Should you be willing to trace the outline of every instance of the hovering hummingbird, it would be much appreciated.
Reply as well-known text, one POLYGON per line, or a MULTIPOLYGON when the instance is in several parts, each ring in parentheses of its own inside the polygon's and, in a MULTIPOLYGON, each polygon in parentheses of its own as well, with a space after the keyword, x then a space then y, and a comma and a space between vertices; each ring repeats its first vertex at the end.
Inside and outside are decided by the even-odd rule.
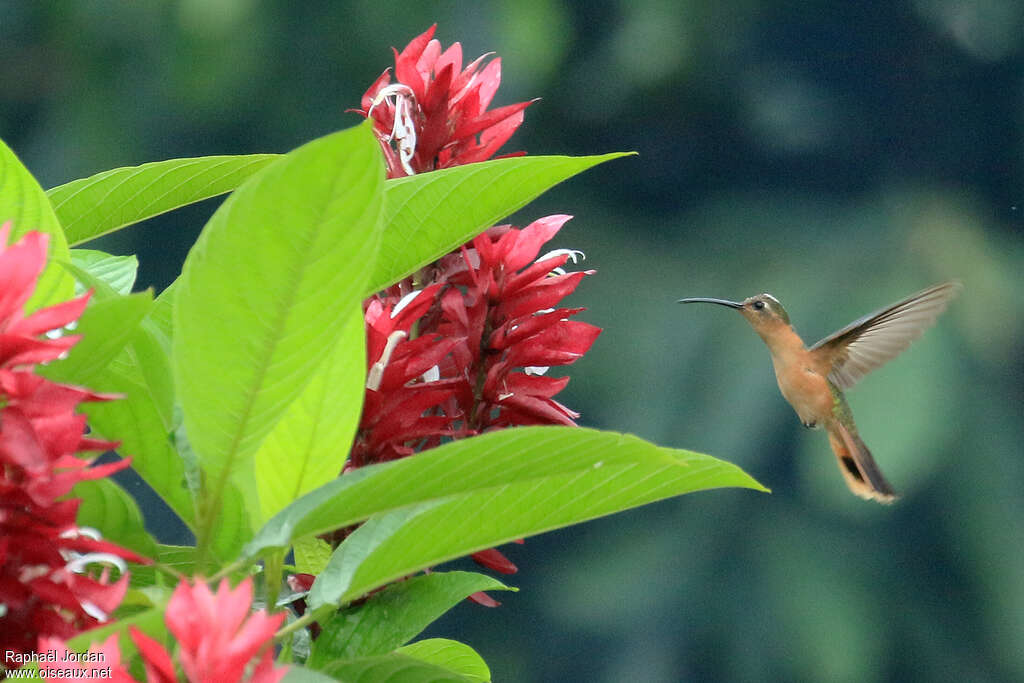
POLYGON ((779 388, 806 428, 824 427, 849 488, 860 497, 886 503, 894 501, 896 494, 879 469, 870 451, 858 435, 852 413, 843 394, 866 374, 897 356, 932 325, 961 287, 959 282, 951 281, 935 285, 857 320, 807 348, 790 324, 788 315, 778 300, 768 293, 762 293, 739 302, 710 298, 682 298, 679 303, 707 302, 737 309, 761 337, 770 351, 779 388))

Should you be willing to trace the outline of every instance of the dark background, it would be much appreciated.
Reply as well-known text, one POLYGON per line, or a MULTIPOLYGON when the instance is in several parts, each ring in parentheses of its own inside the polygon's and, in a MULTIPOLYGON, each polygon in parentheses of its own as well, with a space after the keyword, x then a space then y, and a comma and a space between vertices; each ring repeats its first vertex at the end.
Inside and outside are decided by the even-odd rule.
MULTIPOLYGON (((28 2, 0 0, 0 134, 47 187, 113 167, 178 156, 283 151, 359 119, 344 113, 407 41, 437 20, 443 45, 460 40, 468 58, 493 50, 503 57, 504 80, 496 105, 541 96, 506 149, 546 155, 636 150, 640 156, 611 162, 548 193, 516 217, 519 225, 551 212, 575 214, 552 246, 582 249, 598 275, 586 279, 571 301, 605 331, 591 352, 570 370, 573 380, 561 399, 582 413, 581 424, 636 433, 661 444, 707 452, 737 463, 774 490, 771 496, 738 489, 699 493, 536 538, 506 551, 522 568, 498 610, 462 604, 429 631, 474 645, 501 681, 1024 681, 1024 531, 1021 316, 1022 137, 1024 5, 1014 0, 919 0, 915 2, 621 1, 566 3, 530 0, 491 3, 243 0, 28 2), (847 493, 822 433, 805 431, 776 389, 766 349, 737 315, 722 308, 676 306, 680 296, 743 297, 766 290, 780 298, 808 343, 882 305, 950 276, 962 279, 966 289, 936 326, 904 356, 865 380, 849 397, 863 435, 903 499, 891 508, 859 500, 847 493)), ((219 199, 141 224, 91 246, 141 256, 140 286, 164 287, 179 270, 186 251, 219 199)))

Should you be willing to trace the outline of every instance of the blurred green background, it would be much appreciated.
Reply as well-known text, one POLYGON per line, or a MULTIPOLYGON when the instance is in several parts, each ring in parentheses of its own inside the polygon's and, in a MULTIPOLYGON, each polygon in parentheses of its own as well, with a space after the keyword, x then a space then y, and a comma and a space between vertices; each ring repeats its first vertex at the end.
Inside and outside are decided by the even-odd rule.
MULTIPOLYGON (((462 604, 429 632, 460 639, 479 649, 500 681, 1024 681, 1024 483, 1021 338, 1022 202, 1024 5, 1016 0, 945 0, 829 2, 603 0, 573 3, 523 0, 490 3, 244 0, 28 2, 0 0, 0 133, 46 187, 114 167, 179 156, 286 150, 359 119, 345 112, 392 59, 391 52, 436 21, 441 42, 462 41, 467 58, 493 50, 504 59, 499 105, 541 96, 506 149, 561 155, 636 149, 640 156, 612 162, 553 190, 516 217, 519 224, 553 212, 575 214, 553 246, 581 249, 598 275, 585 280, 571 301, 605 331, 561 397, 590 426, 633 432, 661 444, 703 451, 738 463, 774 491, 770 496, 736 489, 696 494, 532 539, 506 552, 522 568, 498 610, 462 604), (849 396, 863 437, 904 499, 888 508, 849 495, 822 433, 805 431, 775 386, 766 349, 739 316, 724 309, 677 306, 683 296, 743 297, 766 290, 780 298, 808 343, 868 312, 949 276, 962 278, 966 289, 937 326, 903 356, 862 382, 849 396)), ((175 273, 217 199, 124 231, 94 246, 142 258, 140 286, 164 287, 175 273)))

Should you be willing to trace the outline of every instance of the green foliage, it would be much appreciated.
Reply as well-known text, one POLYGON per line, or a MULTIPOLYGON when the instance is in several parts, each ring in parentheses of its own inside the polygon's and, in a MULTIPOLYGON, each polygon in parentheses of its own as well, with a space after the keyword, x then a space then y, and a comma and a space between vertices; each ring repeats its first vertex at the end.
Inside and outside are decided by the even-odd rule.
POLYGON ((587 169, 609 160, 625 156, 622 152, 597 156, 579 157, 539 156, 492 160, 387 181, 385 231, 373 276, 368 279, 367 295, 378 291, 465 243, 499 220, 511 214, 551 187, 587 169))
POLYGON ((479 679, 464 675, 422 659, 403 653, 396 652, 385 655, 338 661, 324 667, 324 671, 335 679, 351 683, 369 683, 381 681, 408 683, 473 683, 479 679))
POLYGON ((511 589, 495 579, 478 573, 456 571, 421 575, 395 584, 372 596, 363 604, 348 607, 339 611, 323 624, 323 630, 315 642, 308 666, 318 668, 333 660, 384 654, 408 642, 431 623, 468 596, 479 591, 511 589))
MULTIPOLYGON (((119 294, 126 295, 130 293, 136 278, 138 266, 138 260, 135 255, 121 256, 112 255, 98 250, 80 249, 70 249, 70 256, 71 264, 106 284, 119 294)), ((76 282, 76 296, 88 289, 87 283, 76 282)))
MULTIPOLYGON (((495 520, 496 526, 506 530, 495 543, 521 537, 512 529, 534 512, 580 515, 579 521, 593 517, 591 505, 625 508, 680 493, 722 486, 762 487, 735 466, 701 454, 658 447, 631 435, 568 427, 525 427, 495 432, 455 442, 398 461, 364 467, 303 496, 270 520, 244 550, 249 557, 273 547, 286 547, 293 538, 323 533, 384 513, 426 503, 450 503, 473 496, 485 498, 514 491, 540 501, 561 492, 564 496, 532 510, 522 510, 507 520, 495 520), (583 496, 572 482, 579 479, 590 487, 583 496)), ((533 529, 533 534, 554 528, 557 524, 533 529)))
POLYGON ((185 262, 174 305, 173 369, 189 439, 203 468, 208 496, 199 532, 201 544, 208 540, 227 483, 232 480, 248 495, 256 494, 253 460, 261 442, 308 383, 363 290, 378 241, 384 172, 376 141, 368 124, 308 143, 251 178, 214 214, 185 262))
POLYGON ((256 482, 260 506, 258 515, 260 524, 303 494, 336 478, 340 472, 347 456, 347 450, 338 446, 352 443, 358 422, 364 393, 366 356, 362 308, 357 304, 353 304, 346 320, 339 327, 336 339, 328 340, 322 363, 303 390, 263 441, 255 455, 256 482))
POLYGON ((167 160, 105 171, 87 178, 75 180, 46 191, 69 243, 75 245, 177 208, 233 190, 244 180, 279 157, 271 153, 237 156, 216 156, 167 160))
POLYGON ((115 295, 109 298, 100 298, 83 313, 74 332, 82 337, 65 359, 57 361, 41 370, 41 374, 57 381, 91 387, 108 365, 124 348, 137 333, 139 325, 148 312, 152 304, 152 296, 149 291, 125 296, 115 295))
POLYGON ((475 650, 461 642, 440 638, 433 638, 415 642, 397 649, 396 652, 437 665, 474 680, 486 683, 491 680, 490 670, 485 662, 475 650))
MULTIPOLYGON (((501 431, 448 445, 400 461, 410 463, 438 452, 444 457, 456 452, 459 464, 448 464, 444 471, 462 482, 427 483, 424 487, 393 485, 405 499, 405 506, 387 510, 378 502, 372 516, 343 542, 311 590, 309 601, 313 606, 341 603, 414 571, 499 544, 687 492, 726 486, 739 486, 765 490, 736 466, 702 454, 657 447, 630 435, 562 427, 535 427, 501 431), (473 476, 475 467, 483 471, 480 477, 473 476)), ((417 474, 428 481, 433 459, 417 474)), ((343 517, 347 506, 339 502, 334 514, 343 517)))
POLYGON ((49 305, 64 300, 71 294, 73 286, 72 280, 56 262, 68 260, 67 241, 48 199, 36 180, 4 142, 0 140, 0 225, 10 221, 12 225, 8 239, 11 243, 29 231, 39 231, 49 235, 48 255, 51 259, 39 280, 36 289, 27 306, 31 310, 49 305))
POLYGON ((132 550, 147 558, 155 557, 157 549, 156 541, 144 528, 143 516, 134 499, 112 480, 106 479, 82 481, 75 485, 71 495, 83 500, 78 511, 77 522, 80 526, 102 529, 104 540, 110 541, 132 550))

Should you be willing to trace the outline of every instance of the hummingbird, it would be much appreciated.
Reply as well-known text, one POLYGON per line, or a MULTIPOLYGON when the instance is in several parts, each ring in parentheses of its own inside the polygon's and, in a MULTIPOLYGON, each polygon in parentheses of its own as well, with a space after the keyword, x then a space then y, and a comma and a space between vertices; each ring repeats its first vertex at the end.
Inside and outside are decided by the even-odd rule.
POLYGON ((757 294, 740 302, 711 298, 682 298, 679 303, 711 303, 737 309, 764 341, 770 352, 779 389, 807 428, 824 428, 845 480, 852 492, 863 498, 891 504, 897 496, 877 465, 870 451, 859 436, 852 413, 843 392, 853 386, 868 373, 896 357, 931 326, 961 288, 958 281, 948 281, 927 288, 859 319, 807 347, 791 325, 788 314, 777 299, 768 293, 757 294))

